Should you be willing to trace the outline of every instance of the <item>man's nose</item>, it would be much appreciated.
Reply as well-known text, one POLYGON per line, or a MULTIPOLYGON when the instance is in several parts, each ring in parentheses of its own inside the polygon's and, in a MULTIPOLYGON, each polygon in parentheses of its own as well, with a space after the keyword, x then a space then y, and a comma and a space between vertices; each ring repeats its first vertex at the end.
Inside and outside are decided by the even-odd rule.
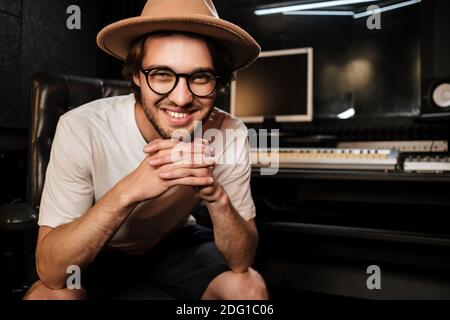
POLYGON ((187 105, 191 103, 193 99, 193 96, 188 87, 187 79, 183 78, 180 77, 180 78, 176 86, 173 90, 169 95, 168 98, 174 103, 179 106, 183 106, 187 105))

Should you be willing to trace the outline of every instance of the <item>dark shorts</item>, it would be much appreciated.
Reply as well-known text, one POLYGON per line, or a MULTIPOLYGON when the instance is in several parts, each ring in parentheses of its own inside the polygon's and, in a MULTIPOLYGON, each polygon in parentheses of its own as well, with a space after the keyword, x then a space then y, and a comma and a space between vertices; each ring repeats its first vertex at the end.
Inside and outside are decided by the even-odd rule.
POLYGON ((182 228, 161 242, 156 247, 141 255, 132 255, 122 252, 105 249, 101 252, 82 275, 81 279, 82 285, 86 290, 89 299, 104 299, 113 298, 128 288, 135 286, 145 288, 146 285, 160 289, 176 299, 200 299, 207 286, 215 277, 224 272, 230 270, 214 243, 214 236, 211 229, 198 225, 191 225, 182 228))

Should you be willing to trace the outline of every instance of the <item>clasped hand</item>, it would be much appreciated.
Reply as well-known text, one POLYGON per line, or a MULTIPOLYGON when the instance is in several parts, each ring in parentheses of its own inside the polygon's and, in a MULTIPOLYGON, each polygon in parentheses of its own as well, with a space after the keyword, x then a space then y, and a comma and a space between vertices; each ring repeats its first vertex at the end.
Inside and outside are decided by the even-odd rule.
POLYGON ((174 139, 156 139, 144 147, 144 152, 148 155, 137 168, 123 180, 132 198, 131 202, 139 202, 158 197, 170 188, 177 185, 192 186, 202 199, 212 203, 222 195, 223 190, 219 184, 215 180, 212 170, 216 164, 215 155, 215 151, 209 145, 208 141, 201 139, 196 139, 190 143, 181 142, 174 139))

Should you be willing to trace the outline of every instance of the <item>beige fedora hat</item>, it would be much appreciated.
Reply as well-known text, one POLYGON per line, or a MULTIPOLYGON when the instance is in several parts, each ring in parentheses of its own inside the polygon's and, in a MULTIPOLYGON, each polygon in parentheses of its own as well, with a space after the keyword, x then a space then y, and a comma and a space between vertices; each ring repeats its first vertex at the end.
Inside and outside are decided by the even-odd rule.
POLYGON ((241 69, 252 63, 258 56, 261 49, 257 42, 245 31, 236 25, 220 18, 211 0, 148 0, 140 16, 121 20, 105 27, 97 34, 97 44, 101 49, 115 57, 125 60, 132 43, 141 36, 155 31, 180 31, 194 33, 210 37, 222 44, 227 50, 233 62, 235 70, 241 69))

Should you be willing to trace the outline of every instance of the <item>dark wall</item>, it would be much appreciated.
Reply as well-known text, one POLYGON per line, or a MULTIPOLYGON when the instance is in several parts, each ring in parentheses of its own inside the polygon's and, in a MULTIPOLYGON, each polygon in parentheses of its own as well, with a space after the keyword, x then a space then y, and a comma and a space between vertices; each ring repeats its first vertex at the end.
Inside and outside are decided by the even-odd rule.
POLYGON ((366 26, 366 19, 355 19, 353 25, 352 49, 346 67, 347 68, 353 64, 356 68, 350 68, 351 76, 348 85, 352 91, 357 116, 359 115, 372 117, 407 116, 414 116, 419 113, 420 101, 420 70, 421 58, 420 49, 421 45, 420 40, 420 4, 381 14, 382 29, 378 30, 369 30, 366 26), (362 63, 367 65, 358 66, 362 63))
MULTIPOLYGON (((4 127, 12 127, 27 128, 29 121, 30 82, 32 74, 38 71, 62 72, 88 76, 94 76, 97 72, 97 53, 95 47, 91 45, 84 45, 95 41, 94 32, 97 27, 95 23, 95 18, 98 13, 97 5, 91 1, 81 0, 76 2, 64 0, 60 1, 6 0, 1 0, 2 7, 13 7, 14 17, 3 12, 1 14, 7 17, 8 25, 4 28, 0 28, 6 33, 7 41, 3 40, 5 35, 2 34, 1 50, 5 58, 4 62, 7 67, 6 72, 2 77, 0 93, 1 104, 0 125, 4 127), (71 4, 78 4, 81 9, 81 30, 68 30, 66 23, 67 16, 66 9, 71 4)), ((11 13, 9 8, 6 12, 11 13)))
POLYGON ((450 77, 450 21, 450 1, 446 0, 433 0, 432 4, 430 0, 429 0, 425 4, 422 16, 422 28, 423 30, 422 37, 424 61, 423 75, 425 78, 442 77, 450 77))
POLYGON ((1 69, 0 94, 0 127, 27 128, 29 123, 30 80, 32 75, 39 71, 52 72, 94 77, 119 78, 121 65, 120 61, 109 57, 97 48, 95 39, 98 31, 108 23, 126 17, 139 13, 143 5, 143 0, 114 0, 106 2, 102 1, 76 0, 0 0, 0 65, 1 69), (67 18, 71 15, 66 13, 67 7, 73 4, 78 5, 81 10, 81 30, 69 30, 66 25, 67 18))
POLYGON ((22 10, 21 1, 0 0, 0 68, 1 72, 0 81, 0 126, 11 126, 18 125, 17 117, 20 116, 16 109, 20 108, 20 66, 21 42, 22 10))
POLYGON ((75 2, 67 0, 58 1, 50 0, 41 1, 23 0, 22 25, 21 80, 21 107, 23 111, 21 118, 17 120, 17 124, 21 126, 28 124, 28 116, 30 85, 31 77, 36 71, 58 72, 86 76, 95 76, 97 72, 97 51, 95 47, 95 32, 98 28, 96 20, 98 9, 96 2, 85 0, 75 2), (81 10, 81 30, 69 30, 66 25, 66 20, 69 16, 66 12, 67 7, 72 4, 77 4, 81 10))

